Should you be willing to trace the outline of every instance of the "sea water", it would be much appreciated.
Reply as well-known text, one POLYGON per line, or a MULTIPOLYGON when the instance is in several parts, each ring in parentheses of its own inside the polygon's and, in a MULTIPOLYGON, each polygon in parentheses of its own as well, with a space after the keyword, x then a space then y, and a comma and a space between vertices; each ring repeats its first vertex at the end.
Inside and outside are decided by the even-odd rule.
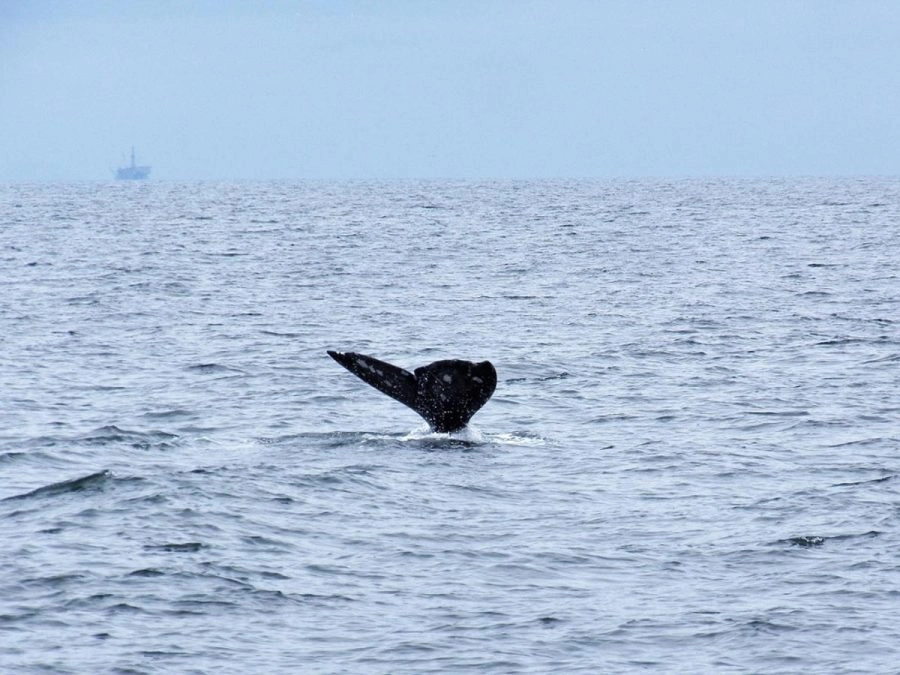
POLYGON ((0 671, 12 673, 296 673, 897 672, 900 652, 900 180, 855 179, 32 184, 0 185, 0 671), (499 372, 497 391, 463 434, 431 434, 416 414, 352 376, 326 356, 326 349, 362 352, 409 369, 443 358, 490 360, 499 372))

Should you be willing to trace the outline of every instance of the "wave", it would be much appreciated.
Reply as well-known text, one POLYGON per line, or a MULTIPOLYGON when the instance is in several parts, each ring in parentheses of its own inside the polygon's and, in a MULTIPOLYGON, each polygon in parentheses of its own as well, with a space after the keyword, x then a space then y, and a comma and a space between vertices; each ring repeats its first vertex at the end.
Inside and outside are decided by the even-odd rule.
POLYGON ((835 542, 859 539, 868 539, 880 536, 881 532, 875 530, 857 534, 849 534, 829 536, 807 535, 791 537, 774 542, 774 545, 789 545, 804 548, 813 548, 821 546, 830 541, 835 542))
POLYGON ((102 489, 112 478, 112 472, 105 470, 87 475, 54 483, 40 487, 25 493, 4 498, 3 501, 10 501, 41 497, 47 497, 86 491, 94 491, 102 489))
POLYGON ((91 445, 104 445, 125 443, 139 449, 148 449, 154 447, 168 448, 172 446, 172 442, 180 437, 176 434, 160 430, 140 431, 124 429, 113 425, 107 425, 93 430, 78 437, 77 441, 91 445))
POLYGON ((186 370, 206 375, 209 374, 226 374, 231 375, 236 374, 245 375, 246 372, 238 368, 216 363, 201 363, 187 366, 186 365, 186 370))

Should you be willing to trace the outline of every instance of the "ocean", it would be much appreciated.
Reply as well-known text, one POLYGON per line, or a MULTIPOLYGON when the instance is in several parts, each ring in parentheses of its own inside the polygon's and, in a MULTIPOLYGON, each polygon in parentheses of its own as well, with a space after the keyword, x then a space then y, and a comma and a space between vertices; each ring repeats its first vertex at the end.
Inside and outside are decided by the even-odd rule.
POLYGON ((0 673, 591 673, 610 672, 897 673, 900 652, 900 180, 883 178, 330 182, 0 184, 0 673), (440 359, 491 360, 498 372, 498 389, 464 432, 435 435, 414 412, 362 382, 328 357, 327 349, 365 353, 410 370, 440 359))

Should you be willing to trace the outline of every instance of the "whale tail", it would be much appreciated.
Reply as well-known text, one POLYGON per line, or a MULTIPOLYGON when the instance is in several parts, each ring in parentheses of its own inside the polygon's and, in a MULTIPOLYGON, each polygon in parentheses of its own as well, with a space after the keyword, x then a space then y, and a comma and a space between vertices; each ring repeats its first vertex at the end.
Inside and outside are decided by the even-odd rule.
POLYGON ((461 360, 441 360, 419 368, 411 372, 372 357, 352 352, 339 352, 328 350, 328 354, 336 361, 371 386, 409 407, 426 420, 435 432, 452 432, 464 428, 473 415, 488 401, 496 387, 497 379, 495 367, 488 361, 477 363, 461 360))

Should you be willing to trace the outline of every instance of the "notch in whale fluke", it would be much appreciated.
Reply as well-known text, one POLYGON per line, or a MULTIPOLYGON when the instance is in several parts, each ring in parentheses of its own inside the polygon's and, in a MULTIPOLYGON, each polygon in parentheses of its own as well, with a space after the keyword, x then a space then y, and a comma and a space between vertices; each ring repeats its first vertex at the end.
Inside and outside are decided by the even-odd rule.
POLYGON ((488 361, 477 363, 461 360, 441 360, 419 368, 411 372, 372 357, 352 352, 339 352, 328 350, 328 354, 341 365, 367 383, 389 396, 409 407, 426 420, 435 432, 453 432, 464 428, 470 419, 489 399, 496 388, 497 379, 495 367, 488 361))

